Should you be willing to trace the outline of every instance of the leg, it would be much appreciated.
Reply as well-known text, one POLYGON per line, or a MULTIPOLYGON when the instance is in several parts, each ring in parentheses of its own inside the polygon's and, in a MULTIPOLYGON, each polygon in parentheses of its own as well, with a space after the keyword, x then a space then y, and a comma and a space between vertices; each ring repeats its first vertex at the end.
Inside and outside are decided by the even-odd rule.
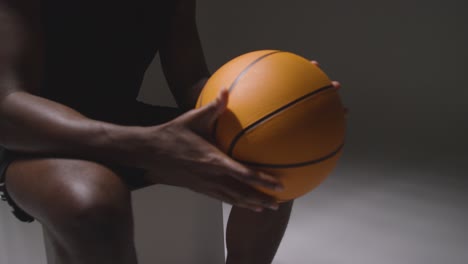
POLYGON ((268 264, 272 262, 283 236, 287 226, 292 208, 293 201, 282 203, 277 211, 266 209, 263 212, 257 213, 247 209, 233 206, 228 221, 226 233, 226 241, 228 254, 227 259, 227 264, 268 264))
POLYGON ((47 239, 50 243, 53 254, 53 264, 137 264, 133 240, 133 228, 130 192, 120 177, 110 169, 97 163, 81 160, 50 158, 24 158, 15 160, 8 168, 6 172, 6 185, 11 198, 25 211, 36 218, 44 227, 47 239))

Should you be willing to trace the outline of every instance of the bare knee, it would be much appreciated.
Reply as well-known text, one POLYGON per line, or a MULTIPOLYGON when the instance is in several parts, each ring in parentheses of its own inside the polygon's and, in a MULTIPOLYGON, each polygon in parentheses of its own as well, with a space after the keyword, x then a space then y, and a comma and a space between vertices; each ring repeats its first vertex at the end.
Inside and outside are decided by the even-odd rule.
POLYGON ((102 235, 109 234, 124 229, 131 224, 131 208, 130 193, 128 189, 119 177, 111 170, 101 165, 94 163, 90 163, 76 172, 69 172, 73 175, 64 176, 62 181, 56 187, 56 192, 53 196, 47 209, 43 223, 60 232, 85 234, 88 233, 98 233, 102 235))
POLYGON ((89 187, 80 186, 78 190, 74 190, 63 196, 64 201, 60 202, 61 203, 50 219, 54 224, 69 228, 80 230, 80 232, 86 229, 92 229, 103 230, 111 228, 113 226, 124 224, 123 220, 129 217, 130 210, 129 201, 123 197, 121 197, 117 194, 105 193, 101 193, 97 190, 92 190, 95 186, 89 187))
POLYGON ((94 162, 70 159, 46 159, 37 158, 31 159, 16 160, 10 165, 6 176, 8 189, 14 200, 19 206, 38 220, 52 239, 54 253, 61 259, 65 259, 62 263, 78 263, 74 260, 84 260, 80 263, 108 263, 110 256, 121 255, 122 261, 118 263, 134 263, 135 253, 132 247, 133 235, 133 229, 130 192, 120 176, 105 166, 94 162))

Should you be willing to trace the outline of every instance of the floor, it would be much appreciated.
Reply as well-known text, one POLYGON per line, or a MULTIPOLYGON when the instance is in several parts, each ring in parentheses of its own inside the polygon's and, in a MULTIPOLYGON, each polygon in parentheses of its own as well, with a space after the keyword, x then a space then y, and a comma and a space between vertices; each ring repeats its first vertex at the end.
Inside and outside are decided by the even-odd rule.
MULTIPOLYGON (((468 157, 460 158, 448 158, 442 162, 439 158, 429 159, 422 159, 418 162, 403 162, 390 159, 383 160, 342 160, 332 175, 317 189, 296 201, 289 226, 273 264, 464 264, 468 263, 468 163, 468 157)), ((39 233, 33 237, 34 231, 26 228, 10 217, 11 224, 4 222, 0 226, 0 235, 7 237, 10 246, 21 249, 29 248, 21 253, 21 257, 30 257, 38 261, 39 253, 43 255, 43 249, 26 245, 20 238, 40 237, 39 233), (22 232, 20 237, 13 232, 22 232)), ((29 261, 11 261, 3 244, 0 248, 0 263, 10 264, 25 263, 29 261)), ((230 206, 224 205, 224 220, 226 222, 230 206)), ((27 239, 28 244, 36 245, 41 244, 27 239)), ((3 208, 5 213, 9 213, 7 208, 3 208)), ((204 235, 208 229, 203 229, 204 235)), ((204 222, 206 217, 199 220, 204 222)))
MULTIPOLYGON (((354 264, 468 264, 468 179, 468 168, 463 160, 453 163, 437 163, 393 164, 389 162, 373 161, 343 161, 329 178, 317 189, 296 201, 288 229, 273 264, 354 264)), ((224 205, 224 218, 225 224, 231 207, 224 205)))

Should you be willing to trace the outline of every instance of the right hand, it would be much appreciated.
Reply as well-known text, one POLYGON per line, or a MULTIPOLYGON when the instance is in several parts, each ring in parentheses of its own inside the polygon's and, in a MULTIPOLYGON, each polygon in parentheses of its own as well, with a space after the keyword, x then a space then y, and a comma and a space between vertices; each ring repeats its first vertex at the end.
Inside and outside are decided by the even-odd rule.
POLYGON ((148 127, 148 134, 149 154, 146 153, 145 166, 148 171, 146 177, 159 183, 187 188, 233 205, 250 209, 258 212, 265 208, 275 209, 279 206, 274 198, 252 187, 252 185, 256 185, 279 191, 283 188, 280 182, 274 177, 261 172, 255 171, 237 162, 222 152, 211 143, 211 129, 217 119, 226 109, 228 97, 228 91, 223 89, 215 101, 201 108, 192 110, 167 123, 158 126, 148 127))

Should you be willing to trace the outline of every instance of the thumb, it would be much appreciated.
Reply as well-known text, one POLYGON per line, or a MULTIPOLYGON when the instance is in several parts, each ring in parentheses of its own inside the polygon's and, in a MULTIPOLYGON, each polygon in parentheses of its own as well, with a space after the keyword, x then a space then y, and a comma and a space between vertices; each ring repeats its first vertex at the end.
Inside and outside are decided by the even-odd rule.
POLYGON ((214 124, 218 117, 226 110, 228 101, 229 91, 224 87, 219 93, 216 99, 208 104, 200 108, 193 110, 191 114, 186 118, 188 118, 187 122, 188 126, 198 132, 203 133, 209 131, 214 124))

